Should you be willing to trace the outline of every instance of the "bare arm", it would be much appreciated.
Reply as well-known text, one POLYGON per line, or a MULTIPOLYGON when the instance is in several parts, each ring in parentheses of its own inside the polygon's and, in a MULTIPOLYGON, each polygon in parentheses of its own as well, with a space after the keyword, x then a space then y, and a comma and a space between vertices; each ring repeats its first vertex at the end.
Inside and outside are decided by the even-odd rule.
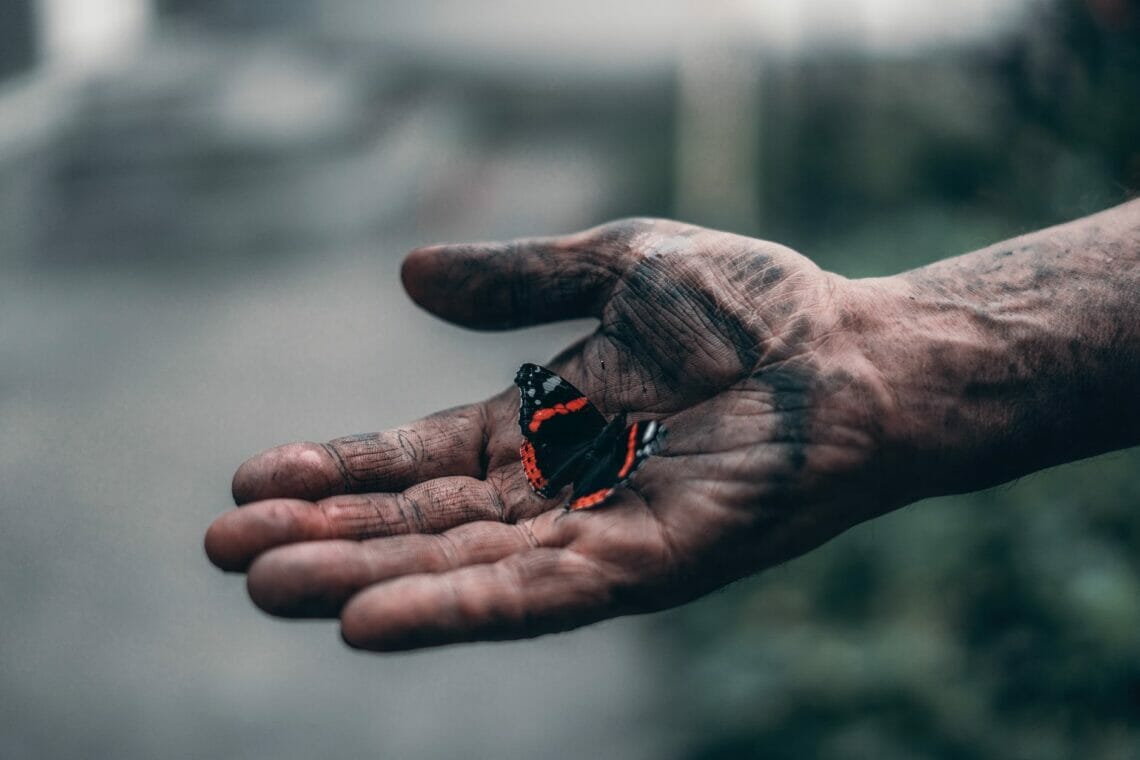
POLYGON ((886 279, 862 283, 879 305, 866 310, 870 321, 861 328, 865 350, 891 387, 896 406, 886 437, 917 495, 967 491, 991 485, 1049 466, 1140 443, 1140 200, 1086 218, 1034 233, 886 279))

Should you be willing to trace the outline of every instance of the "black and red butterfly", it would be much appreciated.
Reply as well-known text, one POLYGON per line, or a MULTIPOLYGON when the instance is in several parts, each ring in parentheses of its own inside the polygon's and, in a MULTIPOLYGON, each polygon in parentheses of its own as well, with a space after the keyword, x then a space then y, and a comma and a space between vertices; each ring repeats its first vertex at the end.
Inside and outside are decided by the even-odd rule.
POLYGON ((515 379, 520 391, 519 423, 524 439, 520 452, 525 474, 533 489, 544 497, 553 497, 569 483, 575 484, 566 509, 577 510, 600 506, 620 487, 647 458, 659 452, 664 444, 666 429, 654 420, 633 423, 627 426, 625 413, 620 413, 608 422, 584 394, 558 375, 538 365, 527 363, 520 366, 515 379))

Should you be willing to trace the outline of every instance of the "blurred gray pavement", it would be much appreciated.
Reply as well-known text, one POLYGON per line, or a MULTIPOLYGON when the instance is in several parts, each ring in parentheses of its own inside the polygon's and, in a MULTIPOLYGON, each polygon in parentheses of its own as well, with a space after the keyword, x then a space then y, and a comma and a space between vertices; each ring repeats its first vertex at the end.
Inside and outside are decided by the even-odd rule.
MULTIPOLYGON (((531 642, 457 647, 417 654, 370 657, 345 648, 333 623, 272 621, 249 604, 241 576, 226 576, 208 564, 200 545, 207 524, 230 505, 229 479, 244 458, 278 443, 380 429, 500 390, 521 362, 547 358, 590 326, 571 323, 507 334, 471 334, 438 322, 409 304, 396 276, 403 252, 419 243, 569 230, 600 221, 621 182, 622 162, 611 146, 552 135, 509 147, 485 143, 464 127, 465 101, 442 91, 402 105, 386 121, 348 96, 344 118, 315 125, 307 152, 295 133, 258 151, 233 143, 240 125, 273 120, 277 105, 223 97, 246 77, 278 75, 282 66, 256 67, 256 52, 205 55, 189 85, 178 85, 180 66, 161 60, 112 86, 83 91, 77 117, 57 143, 0 165, 6 244, 0 254, 0 599, 0 758, 24 758, 667 757, 675 732, 661 720, 660 669, 643 619, 627 619, 531 642)), ((313 84, 317 99, 355 82, 340 69, 313 84)), ((278 86, 303 86, 311 68, 278 86)))
POLYGON ((396 258, 369 251, 350 259, 198 289, 107 279, 5 282, 0 300, 6 382, 1 412, 4 526, 0 540, 0 584, 8 613, 0 630, 0 754, 4 757, 442 757, 446 756, 661 757, 660 729, 653 727, 654 664, 639 634, 641 621, 624 621, 527 643, 454 648, 425 654, 372 657, 352 653, 339 642, 334 624, 271 621, 247 602, 241 576, 225 576, 208 565, 200 547, 205 525, 228 504, 228 476, 245 456, 275 443, 379 428, 498 390, 521 360, 543 357, 582 328, 560 327, 511 337, 471 336, 433 322, 405 302, 396 283, 396 258))

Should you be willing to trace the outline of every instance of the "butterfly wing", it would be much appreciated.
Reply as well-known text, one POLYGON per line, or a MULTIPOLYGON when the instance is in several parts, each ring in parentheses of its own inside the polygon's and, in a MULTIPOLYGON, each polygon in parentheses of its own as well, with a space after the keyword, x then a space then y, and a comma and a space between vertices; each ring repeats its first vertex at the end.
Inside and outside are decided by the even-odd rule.
POLYGON ((573 492, 566 506, 570 510, 585 509, 601 505, 613 494, 616 489, 628 481, 636 469, 649 457, 659 452, 664 446, 666 431, 664 426, 653 419, 614 429, 615 434, 601 437, 575 481, 573 492))
POLYGON ((516 375, 515 381, 520 391, 519 425, 525 440, 520 450, 524 471, 533 489, 543 496, 552 496, 568 483, 576 479, 586 462, 586 456, 595 440, 606 427, 606 419, 580 390, 553 372, 534 364, 523 364, 516 375))

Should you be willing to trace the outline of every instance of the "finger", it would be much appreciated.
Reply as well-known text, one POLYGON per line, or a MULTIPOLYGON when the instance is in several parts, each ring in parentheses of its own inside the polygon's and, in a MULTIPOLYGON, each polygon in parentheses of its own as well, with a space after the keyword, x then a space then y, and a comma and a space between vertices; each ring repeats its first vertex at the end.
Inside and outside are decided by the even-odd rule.
POLYGON ((356 540, 413 533, 437 533, 463 523, 478 520, 503 520, 505 507, 496 488, 482 479, 458 476, 430 480, 412 487, 401 493, 352 494, 326 498, 315 503, 296 499, 273 499, 254 503, 221 515, 208 529, 205 541, 206 554, 219 567, 228 571, 243 571, 257 555, 274 547, 297 542, 342 539, 356 540))
POLYGON ((637 237, 652 228, 651 221, 631 220, 603 226, 567 237, 526 239, 502 243, 440 245, 412 250, 403 264, 402 276, 405 288, 415 302, 441 318, 477 329, 503 329, 577 317, 598 316, 613 287, 635 260, 634 248, 637 237))
POLYGON ((393 651, 467 641, 527 638, 551 632, 565 630, 629 611, 614 601, 611 591, 612 583, 600 564, 568 549, 540 548, 514 554, 494 564, 475 565, 448 572, 408 576, 369 587, 350 599, 341 614, 342 637, 353 647, 383 651, 393 651))
POLYGON ((486 423, 482 404, 474 404, 439 413, 390 431, 340 438, 323 444, 306 442, 289 444, 262 452, 244 463, 234 475, 232 490, 237 505, 278 497, 303 499, 311 501, 338 494, 378 491, 397 491, 428 479, 454 475, 481 476, 486 423))
POLYGON ((522 523, 511 525, 493 522, 468 523, 439 535, 413 535, 359 542, 331 541, 281 547, 259 557, 250 568, 248 589, 252 600, 267 613, 290 617, 336 616, 351 595, 370 585, 408 574, 440 573, 471 565, 494 562, 513 554, 536 548, 550 533, 548 520, 545 527, 522 523))

